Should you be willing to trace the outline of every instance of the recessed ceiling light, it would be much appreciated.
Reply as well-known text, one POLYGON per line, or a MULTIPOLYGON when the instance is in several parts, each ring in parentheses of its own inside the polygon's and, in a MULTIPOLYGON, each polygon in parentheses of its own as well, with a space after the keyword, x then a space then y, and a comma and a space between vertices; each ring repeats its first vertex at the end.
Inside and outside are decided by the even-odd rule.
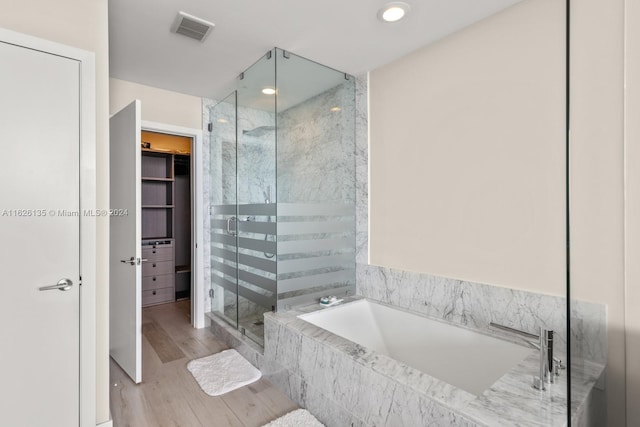
POLYGON ((216 122, 223 124, 228 123, 228 120, 224 118, 220 118, 216 120, 218 121, 216 122))
POLYGON ((378 18, 384 22, 395 22, 401 19, 409 12, 410 8, 409 4, 402 2, 392 2, 387 4, 382 8, 378 12, 378 18))
POLYGON ((341 108, 337 106, 330 108, 330 111, 333 112, 337 112, 341 111, 341 108))
POLYGON ((262 89, 262 93, 266 95, 273 95, 277 92, 276 91, 274 88, 270 87, 266 87, 262 89))

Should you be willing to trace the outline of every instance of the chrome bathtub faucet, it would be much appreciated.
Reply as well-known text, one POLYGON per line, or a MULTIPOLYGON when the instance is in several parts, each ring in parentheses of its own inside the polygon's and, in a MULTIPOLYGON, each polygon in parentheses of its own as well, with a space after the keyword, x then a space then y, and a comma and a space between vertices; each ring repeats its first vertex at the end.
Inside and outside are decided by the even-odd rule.
POLYGON ((557 370, 554 368, 555 364, 553 356, 553 331, 541 328, 539 338, 540 363, 539 364, 539 376, 534 378, 533 383, 533 387, 542 391, 546 389, 545 384, 550 384, 555 383, 555 378, 557 370))
POLYGON ((565 369, 565 367, 560 359, 554 357, 553 330, 549 330, 541 327, 539 336, 530 333, 491 322, 490 327, 519 335, 526 338, 538 339, 538 343, 525 339, 524 340, 526 343, 539 350, 539 376, 533 378, 533 387, 541 391, 547 390, 545 384, 552 384, 556 382, 556 378, 559 374, 559 369, 565 369))

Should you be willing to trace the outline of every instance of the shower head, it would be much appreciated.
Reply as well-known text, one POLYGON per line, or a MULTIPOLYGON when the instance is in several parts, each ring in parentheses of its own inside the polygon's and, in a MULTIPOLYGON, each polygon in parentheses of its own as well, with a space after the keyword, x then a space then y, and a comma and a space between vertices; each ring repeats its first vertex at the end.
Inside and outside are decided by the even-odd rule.
POLYGON ((262 136, 268 132, 274 131, 275 130, 275 126, 261 126, 250 130, 244 130, 242 131, 243 135, 254 136, 258 137, 262 136))

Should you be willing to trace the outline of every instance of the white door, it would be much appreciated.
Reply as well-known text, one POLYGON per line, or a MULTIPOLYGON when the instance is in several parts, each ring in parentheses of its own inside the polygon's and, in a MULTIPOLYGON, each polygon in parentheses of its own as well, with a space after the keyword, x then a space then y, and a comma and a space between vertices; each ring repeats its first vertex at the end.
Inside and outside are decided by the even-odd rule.
POLYGON ((0 287, 0 376, 4 390, 0 396, 0 424, 8 426, 79 426, 80 260, 79 164, 80 130, 80 63, 76 60, 0 42, 0 150, 2 162, 0 169, 0 265, 2 269, 2 283, 0 287))
POLYGON ((139 213, 141 209, 141 130, 140 101, 136 100, 110 118, 110 204, 113 214, 110 220, 110 355, 135 382, 139 383, 142 378, 141 345, 141 221, 139 213))

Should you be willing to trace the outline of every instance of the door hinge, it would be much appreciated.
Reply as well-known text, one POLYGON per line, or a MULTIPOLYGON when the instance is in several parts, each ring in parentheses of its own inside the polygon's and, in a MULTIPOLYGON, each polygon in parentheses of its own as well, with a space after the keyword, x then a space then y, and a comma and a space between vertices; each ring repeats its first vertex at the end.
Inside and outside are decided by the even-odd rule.
POLYGON ((214 291, 213 289, 209 289, 209 297, 213 299, 214 297, 214 291))
POLYGON ((213 125, 210 121, 207 126, 208 131, 211 132, 212 132, 213 128, 213 125))

